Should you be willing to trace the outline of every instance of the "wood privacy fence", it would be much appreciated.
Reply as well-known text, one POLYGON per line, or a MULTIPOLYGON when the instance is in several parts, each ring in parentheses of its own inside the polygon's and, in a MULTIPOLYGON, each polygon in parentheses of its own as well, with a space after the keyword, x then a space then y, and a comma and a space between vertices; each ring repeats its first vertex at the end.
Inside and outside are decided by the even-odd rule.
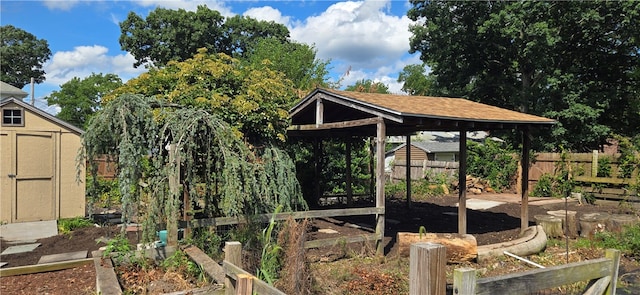
MULTIPOLYGON (((640 167, 630 167, 635 169, 626 178, 622 174, 621 164, 619 161, 619 154, 612 155, 599 153, 597 150, 590 153, 568 153, 566 161, 571 168, 573 179, 578 182, 578 189, 584 193, 591 194, 598 198, 616 200, 634 201, 640 202, 637 190, 631 187, 638 184, 640 167), (608 165, 603 168, 602 164, 608 165)), ((563 161, 560 153, 537 153, 529 171, 529 191, 532 191, 536 184, 544 174, 549 174, 553 175, 555 167, 563 161)))
MULTIPOLYGON (((588 281, 587 289, 584 294, 616 294, 616 287, 620 256, 620 251, 615 249, 607 249, 604 258, 578 262, 527 271, 500 276, 485 278, 477 278, 475 269, 469 268, 454 269, 453 288, 453 294, 458 295, 487 294, 528 294, 579 282, 588 281)), ((411 246, 410 263, 410 295, 446 294, 446 248, 442 245, 431 243, 416 243, 411 246)))
MULTIPOLYGON (((411 176, 412 180, 417 180, 423 178, 430 173, 445 173, 452 177, 458 170, 459 166, 459 162, 439 161, 431 161, 424 159, 426 160, 411 160, 410 162, 411 176)), ((391 180, 406 179, 406 160, 396 160, 392 169, 391 176, 391 180)))

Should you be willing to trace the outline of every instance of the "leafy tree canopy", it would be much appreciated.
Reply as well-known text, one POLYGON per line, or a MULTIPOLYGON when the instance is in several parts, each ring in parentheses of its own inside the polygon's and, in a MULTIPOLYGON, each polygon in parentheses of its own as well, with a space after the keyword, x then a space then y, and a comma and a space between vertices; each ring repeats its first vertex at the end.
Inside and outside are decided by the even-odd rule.
POLYGON ((640 16, 640 2, 632 1, 548 2, 506 1, 414 1, 407 15, 417 23, 410 28, 413 35, 410 41, 411 52, 420 52, 421 58, 432 70, 434 92, 441 95, 463 97, 498 106, 551 117, 559 121, 550 134, 543 134, 542 142, 534 143, 539 148, 553 150, 562 145, 569 150, 588 150, 598 148, 612 132, 631 136, 640 124, 638 107, 640 80, 637 74, 640 63, 640 23, 636 21, 640 16))
POLYGON ((0 36, 1 40, 0 49, 0 80, 20 89, 30 83, 31 78, 34 78, 35 83, 41 83, 46 80, 44 71, 42 68, 43 64, 50 58, 51 54, 47 41, 43 39, 38 39, 32 34, 11 25, 0 26, 0 36))
POLYGON ((347 86, 344 90, 351 91, 371 93, 389 94, 388 86, 380 82, 375 82, 369 79, 358 80, 354 85, 347 86))
POLYGON ((282 43, 286 43, 289 36, 289 31, 284 25, 273 22, 259 21, 249 17, 237 16, 225 19, 218 11, 208 9, 206 6, 199 6, 196 12, 187 11, 183 9, 175 10, 157 8, 144 19, 133 12, 129 13, 127 19, 120 23, 121 33, 120 40, 121 48, 129 52, 136 58, 135 67, 148 63, 160 67, 172 60, 177 61, 183 61, 193 56, 201 48, 206 48, 212 53, 224 53, 232 56, 245 54, 258 41, 263 38, 274 38, 282 43))
MULTIPOLYGON (((235 132, 232 128, 217 115, 197 107, 160 107, 164 103, 155 98, 140 95, 124 94, 111 100, 91 118, 83 139, 86 160, 96 159, 98 155, 107 154, 116 156, 124 219, 131 220, 137 206, 144 206, 144 210, 137 208, 144 226, 144 239, 152 240, 158 223, 176 224, 183 194, 179 189, 171 189, 169 179, 177 179, 192 201, 191 208, 199 212, 198 218, 247 215, 270 212, 279 206, 288 211, 308 208, 301 196, 301 189, 295 177, 295 167, 288 155, 277 148, 266 146, 260 149, 251 149, 235 132), (138 185, 145 182, 150 185, 138 185)), ((90 170, 96 180, 96 165, 89 160, 90 170)), ((88 192, 95 198, 95 192, 88 192)))
POLYGON ((249 63, 262 63, 268 60, 270 64, 270 68, 283 73, 293 82, 293 86, 298 92, 298 96, 302 97, 316 87, 332 87, 326 81, 325 77, 328 75, 328 67, 329 61, 325 61, 316 59, 316 49, 308 45, 294 42, 284 43, 277 39, 271 38, 264 38, 257 42, 255 46, 247 53, 247 59, 249 63))
POLYGON ((194 57, 181 62, 171 62, 164 68, 155 68, 128 82, 104 98, 108 101, 122 94, 133 93, 154 97, 163 103, 167 103, 201 108, 217 115, 235 129, 239 137, 245 137, 251 144, 260 145, 267 142, 284 141, 288 123, 288 110, 297 99, 290 82, 282 73, 272 70, 268 63, 246 63, 222 53, 209 54, 206 49, 201 49, 194 57))
POLYGON ((408 65, 403 68, 398 77, 397 82, 403 82, 402 90, 411 95, 429 95, 432 87, 433 80, 433 76, 429 76, 429 77, 425 74, 426 70, 424 66, 415 64, 416 65, 408 65))
POLYGON ((83 127, 90 116, 98 110, 103 96, 122 85, 121 79, 115 74, 93 74, 83 79, 76 77, 61 85, 60 90, 52 92, 46 99, 49 105, 58 105, 62 110, 55 116, 78 127, 83 127))

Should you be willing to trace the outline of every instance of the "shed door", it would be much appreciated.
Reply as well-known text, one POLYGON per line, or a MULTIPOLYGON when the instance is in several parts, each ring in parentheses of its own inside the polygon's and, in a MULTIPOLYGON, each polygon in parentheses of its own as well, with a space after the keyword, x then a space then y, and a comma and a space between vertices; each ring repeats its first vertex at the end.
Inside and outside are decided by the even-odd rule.
POLYGON ((55 219, 55 191, 54 178, 55 164, 54 155, 55 139, 52 133, 46 132, 16 132, 14 138, 13 163, 14 172, 10 175, 12 187, 13 205, 12 216, 15 222, 20 222, 44 220, 51 220, 55 219))

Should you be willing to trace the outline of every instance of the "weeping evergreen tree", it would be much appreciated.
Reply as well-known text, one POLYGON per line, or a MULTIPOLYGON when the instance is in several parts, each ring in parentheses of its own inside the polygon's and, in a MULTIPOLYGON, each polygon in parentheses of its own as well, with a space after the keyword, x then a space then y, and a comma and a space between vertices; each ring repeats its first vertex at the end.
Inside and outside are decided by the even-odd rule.
MULTIPOLYGON (((91 121, 83 138, 87 159, 91 160, 104 153, 115 154, 118 160, 120 186, 122 191, 123 217, 125 222, 132 218, 134 211, 130 209, 133 204, 144 204, 138 215, 143 221, 144 240, 152 240, 158 224, 175 222, 181 207, 182 190, 170 190, 169 183, 172 178, 181 180, 182 188, 188 193, 192 208, 203 218, 214 217, 248 215, 271 212, 280 205, 286 211, 307 209, 306 204, 302 198, 300 186, 295 176, 295 167, 288 155, 276 147, 268 145, 260 148, 248 146, 233 128, 216 115, 196 107, 163 107, 157 99, 136 95, 124 94, 109 102, 91 121), (139 183, 147 183, 147 190, 141 192, 139 183)), ((89 169, 95 178, 96 168, 89 169)))

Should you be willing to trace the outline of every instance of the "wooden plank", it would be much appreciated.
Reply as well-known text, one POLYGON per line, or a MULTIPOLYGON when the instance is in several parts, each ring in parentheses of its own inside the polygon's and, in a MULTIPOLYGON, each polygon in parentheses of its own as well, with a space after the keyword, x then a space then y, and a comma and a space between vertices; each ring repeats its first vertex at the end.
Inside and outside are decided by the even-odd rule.
MULTIPOLYGON (((253 282, 253 293, 263 295, 287 295, 281 291, 261 280, 255 279, 253 282)), ((227 277, 235 282, 238 278, 238 274, 245 274, 249 275, 251 274, 233 264, 227 261, 223 261, 223 268, 225 271, 227 277)))
POLYGON ((468 268, 460 268, 454 270, 453 279, 453 294, 460 295, 476 295, 476 273, 475 269, 466 267, 468 268))
POLYGON ((110 295, 118 295, 122 294, 122 290, 118 281, 112 262, 111 258, 102 258, 102 251, 94 251, 92 253, 94 265, 96 273, 96 290, 97 294, 110 295))
POLYGON ((327 123, 311 124, 301 125, 293 125, 288 128, 288 130, 293 131, 300 130, 298 131, 315 130, 325 130, 334 129, 349 128, 363 126, 374 125, 380 122, 383 119, 375 117, 377 118, 370 118, 354 120, 337 122, 327 123))
POLYGON ((605 258, 591 260, 573 263, 564 265, 548 267, 544 269, 538 269, 525 272, 494 277, 477 279, 477 294, 527 294, 547 289, 582 281, 586 281, 603 277, 611 274, 613 263, 611 259, 605 258))
POLYGON ((611 267, 611 281, 606 290, 604 294, 607 295, 615 295, 617 290, 616 291, 617 286, 619 267, 620 263, 621 251, 617 249, 607 249, 605 253, 605 257, 612 260, 613 263, 611 267))
POLYGON ((252 295, 253 287, 253 281, 254 277, 252 275, 246 274, 238 274, 237 277, 236 287, 236 291, 235 294, 238 295, 252 295))
POLYGON ((574 179, 575 181, 584 182, 598 183, 617 184, 629 184, 633 183, 634 179, 632 178, 623 178, 601 177, 579 176, 575 176, 574 179))
POLYGON ((611 276, 605 276, 595 281, 582 295, 603 295, 606 290, 608 286, 611 281, 611 276))
POLYGON ((307 241, 303 244, 305 249, 313 248, 317 248, 321 247, 338 245, 340 243, 352 243, 357 242, 374 241, 382 239, 378 234, 362 234, 364 235, 350 236, 346 236, 335 238, 322 239, 307 241))
POLYGON ((211 278, 217 283, 224 283, 224 271, 220 265, 212 259, 200 249, 198 247, 190 245, 183 249, 184 252, 211 278))
MULTIPOLYGON (((385 208, 385 181, 385 152, 386 126, 384 121, 381 117, 379 122, 377 123, 376 146, 376 168, 375 172, 376 178, 376 208, 385 208)), ((376 249, 377 255, 384 255, 384 244, 383 242, 385 226, 385 216, 384 212, 376 215, 376 233, 380 238, 377 243, 376 249)))
MULTIPOLYGON (((365 207, 363 208, 334 209, 302 211, 282 213, 274 214, 270 213, 257 215, 251 217, 253 221, 269 222, 272 217, 276 220, 286 220, 289 218, 297 219, 331 217, 346 216, 368 215, 379 214, 384 214, 385 210, 384 208, 371 207, 365 207)), ((199 227, 216 226, 231 225, 247 223, 247 218, 243 216, 241 217, 224 217, 201 219, 192 220, 191 222, 181 222, 180 225, 182 228, 187 227, 195 228, 199 227)))
POLYGON ((93 262, 93 258, 87 258, 83 259, 49 263, 32 265, 22 266, 7 268, 0 269, 0 277, 6 277, 10 276, 30 274, 44 272, 62 270, 76 267, 88 264, 93 262))

